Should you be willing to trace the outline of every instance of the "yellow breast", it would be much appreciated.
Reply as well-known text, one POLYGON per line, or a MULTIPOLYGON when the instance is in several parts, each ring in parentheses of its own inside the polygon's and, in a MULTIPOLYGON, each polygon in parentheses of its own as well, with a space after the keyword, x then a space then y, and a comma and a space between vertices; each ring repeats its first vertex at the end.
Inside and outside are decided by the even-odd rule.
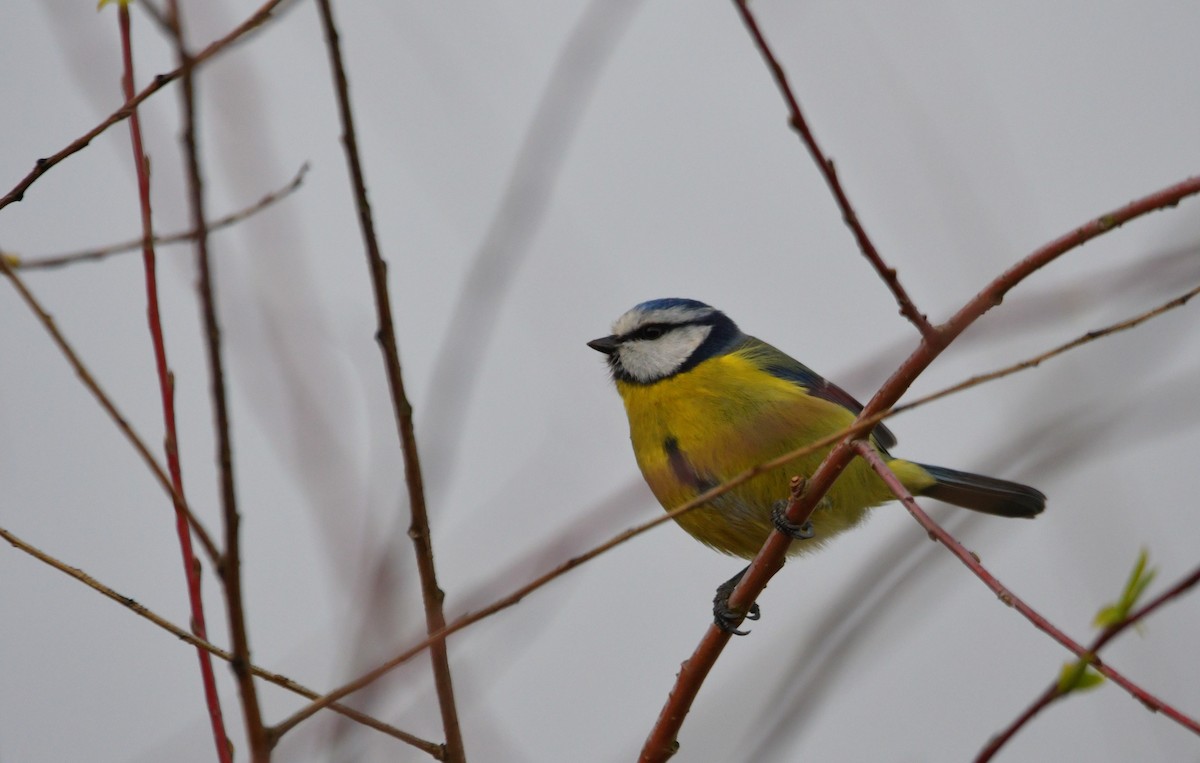
MULTIPOLYGON (((803 388, 763 371, 741 355, 734 353, 709 359, 690 370, 649 385, 616 383, 628 416, 635 457, 646 480, 661 504, 669 510, 750 468, 848 426, 856 417, 841 405, 809 395, 803 388)), ((723 552, 748 558, 756 553, 773 527, 769 513, 776 502, 787 498, 790 477, 811 475, 829 450, 825 449, 750 480, 714 501, 676 519, 681 526, 699 540, 723 552)), ((859 522, 869 507, 890 500, 890 492, 858 459, 838 480, 820 509, 812 517, 817 533, 815 540, 794 543, 793 553, 817 547, 823 541, 859 522)), ((913 466, 896 460, 894 465, 913 466)))

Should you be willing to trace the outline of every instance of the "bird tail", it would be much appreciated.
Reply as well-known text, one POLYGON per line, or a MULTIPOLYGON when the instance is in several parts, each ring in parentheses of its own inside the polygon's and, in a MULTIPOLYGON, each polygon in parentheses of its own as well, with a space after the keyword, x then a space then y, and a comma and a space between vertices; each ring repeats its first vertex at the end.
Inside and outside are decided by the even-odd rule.
POLYGON ((1031 487, 1018 483, 952 469, 921 464, 922 468, 935 480, 933 485, 921 490, 921 494, 957 506, 997 516, 1031 518, 1044 511, 1046 498, 1043 493, 1031 487))

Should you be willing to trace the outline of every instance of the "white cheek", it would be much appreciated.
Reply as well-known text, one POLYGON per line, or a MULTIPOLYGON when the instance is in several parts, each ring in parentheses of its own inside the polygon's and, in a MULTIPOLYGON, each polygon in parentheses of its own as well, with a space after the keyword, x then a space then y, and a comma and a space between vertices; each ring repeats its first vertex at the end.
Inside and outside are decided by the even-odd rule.
POLYGON ((681 327, 656 340, 636 340, 623 344, 618 351, 621 366, 624 371, 639 382, 649 382, 668 377, 677 371, 703 343, 711 331, 711 325, 681 327))

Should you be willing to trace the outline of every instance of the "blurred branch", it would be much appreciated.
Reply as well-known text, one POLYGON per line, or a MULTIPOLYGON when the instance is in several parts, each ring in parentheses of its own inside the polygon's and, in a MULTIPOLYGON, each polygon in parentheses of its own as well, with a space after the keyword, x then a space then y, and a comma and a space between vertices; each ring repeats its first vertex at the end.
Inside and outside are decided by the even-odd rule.
MULTIPOLYGON (((1077 247, 1136 218, 1157 210, 1175 206, 1183 199, 1200 192, 1200 175, 1155 192, 1090 221, 1033 252, 996 278, 932 334, 924 337, 918 346, 864 407, 857 420, 858 424, 892 407, 912 383, 947 346, 969 326, 1002 301, 1012 288, 1044 266, 1077 247)), ((678 732, 700 688, 732 634, 711 624, 690 659, 685 661, 674 686, 642 750, 641 761, 665 761, 675 752, 678 732)), ((774 530, 730 596, 729 605, 734 610, 746 611, 781 566, 792 538, 774 530)), ((798 526, 803 524, 854 456, 852 440, 848 438, 838 443, 808 480, 807 487, 800 500, 790 500, 785 519, 798 526)))
MULTIPOLYGON (((300 187, 310 166, 305 162, 287 184, 266 194, 252 204, 208 223, 203 230, 192 229, 188 231, 156 236, 152 241, 157 246, 161 246, 195 240, 214 231, 229 227, 251 217, 290 195, 300 187)), ((27 259, 13 257, 10 264, 23 271, 57 268, 80 262, 105 259, 110 256, 140 249, 144 240, 139 238, 103 247, 56 255, 27 259)))
MULTIPOLYGON (((182 67, 157 75, 152 82, 99 124, 53 155, 36 160, 34 168, 6 194, 0 198, 0 209, 22 200, 27 189, 51 168, 86 147, 92 140, 115 124, 127 118, 139 104, 182 75, 183 71, 182 67)), ((193 68, 210 59, 270 20, 274 10, 286 0, 268 0, 244 21, 223 37, 211 43, 192 58, 189 66, 193 68)))
MULTIPOLYGON (((195 236, 199 294, 208 361, 215 430, 225 546, 218 573, 223 584, 233 657, 230 665, 238 686, 251 759, 263 763, 270 761, 271 749, 250 667, 251 660, 241 579, 240 520, 236 499, 231 434, 213 276, 208 247, 208 228, 196 130, 197 126, 194 69, 185 43, 182 18, 177 0, 168 0, 166 21, 182 72, 180 95, 183 114, 182 142, 186 170, 189 212, 195 236)), ((131 68, 127 96, 133 96, 131 68)), ((130 123, 136 124, 136 111, 130 123)))
MULTIPOLYGON (((233 654, 218 647, 169 621, 131 598, 121 594, 79 569, 68 565, 0 527, 0 537, 19 550, 64 573, 142 617, 188 644, 228 662, 234 659, 233 654)), ((438 760, 442 759, 442 746, 422 739, 344 705, 332 704, 330 709, 357 722, 375 729, 424 751, 438 760)), ((282 675, 251 664, 254 675, 294 693, 312 699, 321 696, 316 692, 282 675)))
POLYGON ((800 136, 827 183, 842 213, 844 221, 851 231, 862 253, 892 292, 900 308, 900 313, 910 321, 926 339, 933 339, 935 330, 925 315, 919 311, 900 282, 896 269, 886 264, 863 227, 838 178, 834 162, 824 154, 806 120, 785 72, 766 40, 749 6, 749 0, 733 0, 736 7, 769 69, 788 107, 790 124, 800 136))
MULTIPOLYGON (((1105 628, 1080 656, 1089 666, 1096 667, 1098 661, 1097 654, 1109 641, 1131 626, 1140 622, 1160 607, 1183 594, 1200 583, 1200 566, 1165 592, 1119 622, 1105 628)), ((1008 741, 1040 712, 1054 702, 1071 693, 1071 689, 1064 689, 1059 680, 1052 682, 1038 698, 1003 731, 991 739, 976 759, 976 763, 984 763, 991 760, 1008 741)), ((1147 702, 1143 696, 1133 695, 1152 711, 1162 711, 1195 733, 1200 734, 1200 728, 1194 720, 1183 715, 1161 702, 1157 705, 1147 702)))
POLYGON ((991 373, 977 376, 902 405, 859 420, 854 425, 745 471, 728 481, 705 492, 684 504, 623 532, 584 553, 570 559, 476 612, 467 614, 455 620, 445 628, 299 711, 280 725, 294 725, 326 706, 365 687, 430 646, 475 623, 514 605, 533 592, 584 563, 645 532, 700 507, 760 474, 777 468, 850 437, 869 431, 886 418, 927 404, 954 393, 1030 368, 1069 349, 1137 325, 1184 304, 1200 291, 1199 286, 1188 293, 1135 317, 1087 333, 1072 341, 1046 352, 991 373))
POLYGON ((484 358, 505 297, 541 225, 563 164, 603 70, 642 0, 590 0, 559 50, 519 148, 501 198, 471 262, 453 309, 445 336, 451 339, 442 345, 434 362, 426 417, 438 424, 426 441, 431 484, 445 479, 453 463, 474 386, 482 376, 470 365, 484 358))
POLYGON ((172 499, 176 509, 184 514, 196 537, 214 565, 219 565, 220 554, 207 531, 190 509, 182 495, 176 491, 164 468, 159 464, 142 439, 104 391, 59 330, 53 318, 46 312, 21 279, 12 269, 4 257, 0 256, 0 273, 8 277, 26 304, 42 324, 84 385, 93 395, 149 468, 160 485, 172 499))
MULTIPOLYGON (((164 447, 168 469, 175 495, 185 496, 179 455, 174 401, 175 379, 168 363, 159 306, 150 189, 150 168, 143 144, 138 110, 133 108, 128 121, 135 170, 142 234, 142 248, 148 325, 158 380, 164 427, 164 447)), ((193 629, 199 638, 208 640, 201 589, 200 567, 194 555, 190 530, 185 514, 176 503, 176 530, 181 552, 193 629)), ((224 723, 211 657, 206 651, 197 650, 204 693, 218 758, 223 763, 232 763, 232 754, 224 723)), ((135 96, 130 14, 127 3, 119 3, 118 14, 122 60, 121 86, 127 102, 135 96)))
MULTIPOLYGON (((171 35, 175 31, 176 18, 171 18, 151 0, 138 0, 137 7, 144 11, 147 15, 160 29, 164 34, 171 35)), ((172 0, 168 0, 169 8, 172 0)))
MULTIPOLYGON (((351 176, 355 201, 368 261, 378 320, 377 340, 383 353, 387 378, 400 441, 411 514, 409 533, 414 545, 428 633, 437 633, 445 628, 443 605, 444 593, 438 586, 420 462, 412 419, 412 408, 406 395, 393 322, 387 279, 387 265, 382 256, 376 235, 359 153, 347 79, 337 30, 330 0, 317 0, 333 75, 347 163, 351 176)), ((461 763, 466 759, 454 695, 447 648, 443 640, 431 648, 432 669, 446 741, 446 760, 461 763)), ((286 722, 271 729, 276 740, 295 724, 286 722)))

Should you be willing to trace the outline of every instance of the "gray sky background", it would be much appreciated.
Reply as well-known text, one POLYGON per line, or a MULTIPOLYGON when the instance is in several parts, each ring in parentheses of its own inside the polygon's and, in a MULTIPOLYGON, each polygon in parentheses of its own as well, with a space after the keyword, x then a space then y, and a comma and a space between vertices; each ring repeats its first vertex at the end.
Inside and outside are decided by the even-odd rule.
MULTIPOLYGON (((476 608, 659 510, 636 474, 622 409, 599 356, 584 345, 633 303, 663 295, 701 298, 865 400, 917 341, 886 289, 863 260, 806 152, 788 128, 782 100, 730 2, 611 3, 584 19, 584 2, 546 3, 339 3, 338 12, 374 212, 389 271, 405 371, 427 469, 436 558, 450 618, 476 608), (514 175, 529 182, 505 203, 514 175)), ((251 644, 256 663, 328 690, 416 640, 423 630, 402 481, 362 248, 340 145, 328 66, 314 5, 299 1, 279 20, 203 69, 199 81, 209 209, 214 216, 246 206, 311 163, 299 193, 213 240, 231 395, 251 644)), ((1193 3, 858 3, 758 0, 755 9, 866 227, 924 312, 941 320, 1015 259, 1102 212, 1200 171, 1200 5, 1193 3)), ((820 554, 791 562, 760 599, 765 618, 725 651, 683 729, 679 760, 967 760, 1050 682, 1069 655, 995 598, 894 505, 820 554)), ((1048 511, 1033 523, 940 514, 1004 583, 1081 642, 1097 609, 1116 596, 1140 548, 1149 548, 1159 590, 1197 565, 1198 307, 1190 305, 1139 329, 894 420, 899 455, 1032 483, 1049 495, 1048 511)), ((632 760, 708 620, 712 588, 741 567, 666 525, 607 554, 449 642, 469 757, 479 761, 632 760)), ((56 571, 5 545, 0 560, 0 761, 213 761, 194 650, 56 571)), ((0 525, 184 626, 189 617, 170 504, 7 283, 0 287, 0 525)), ((1192 200, 1105 237, 1033 276, 917 381, 914 396, 1015 361, 1169 299, 1200 282, 1200 202, 1192 200)), ((63 0, 10 0, 0 12, 0 193, 121 104, 116 11, 63 0)), ((138 255, 25 277, 138 431, 154 446, 162 435, 138 255)), ((30 258, 136 237, 139 223, 127 128, 122 124, 50 172, 0 215, 0 249, 30 258)), ((1013 740, 1003 760, 1178 760, 1196 757, 1197 738, 1110 685, 1054 706, 1013 740)), ((160 281, 189 501, 214 530, 219 526, 208 387, 188 248, 160 250, 160 281)), ((1193 594, 1110 646, 1104 659, 1186 713, 1200 715, 1199 608, 1193 594)), ((322 714, 280 743, 278 761, 425 760, 398 742, 322 714)), ((158 230, 186 228, 174 88, 143 109, 158 230)), ((419 658, 358 698, 364 707, 410 732, 441 739, 426 661, 419 658)), ((185 3, 190 40, 199 48, 253 11, 254 3, 185 3)), ((174 67, 172 53, 143 14, 134 12, 139 82, 174 67)), ((228 642, 217 581, 206 568, 205 601, 213 641, 228 642)), ((225 711, 241 761, 246 759, 234 684, 218 664, 225 711)), ((295 696, 264 685, 266 717, 274 722, 302 705, 295 696)))

